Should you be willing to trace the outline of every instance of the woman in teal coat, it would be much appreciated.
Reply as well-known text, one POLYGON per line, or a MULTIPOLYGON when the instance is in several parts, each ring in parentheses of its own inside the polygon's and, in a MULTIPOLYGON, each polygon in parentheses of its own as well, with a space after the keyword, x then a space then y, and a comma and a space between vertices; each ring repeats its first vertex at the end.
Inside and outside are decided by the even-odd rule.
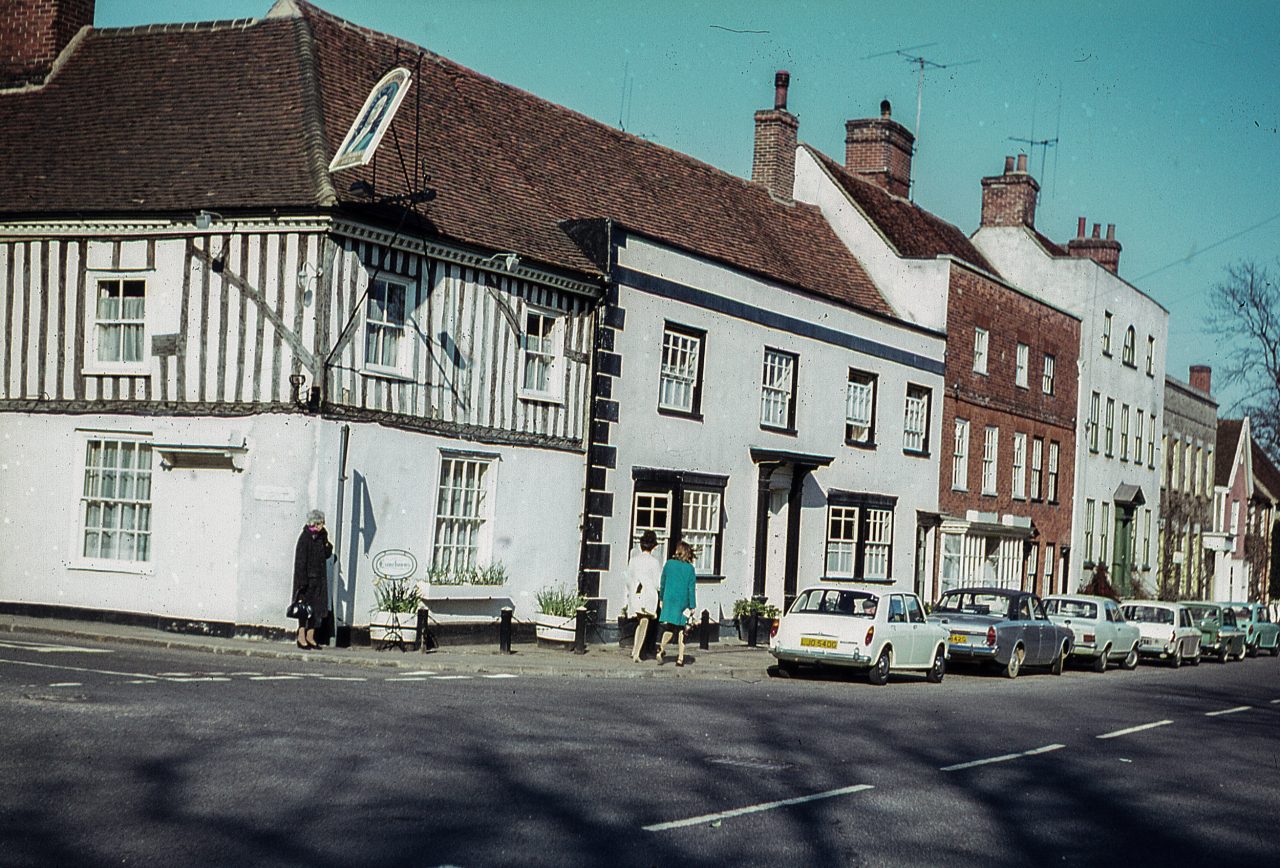
POLYGON ((685 653, 685 632, 690 623, 690 613, 696 608, 696 575, 692 563, 694 559, 693 548, 681 540, 676 546, 673 557, 666 562, 661 575, 659 621, 662 632, 656 657, 658 664, 664 663, 665 647, 674 635, 678 638, 677 666, 683 666, 685 653))

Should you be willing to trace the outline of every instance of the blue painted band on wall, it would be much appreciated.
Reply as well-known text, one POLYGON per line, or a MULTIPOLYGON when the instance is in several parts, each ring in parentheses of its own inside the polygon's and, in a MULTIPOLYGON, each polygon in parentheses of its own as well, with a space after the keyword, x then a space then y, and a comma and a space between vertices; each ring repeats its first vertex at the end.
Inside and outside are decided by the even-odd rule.
POLYGON ((851 350, 941 376, 946 368, 944 362, 814 323, 764 309, 666 279, 616 265, 614 275, 617 282, 647 293, 678 301, 753 323, 851 350))

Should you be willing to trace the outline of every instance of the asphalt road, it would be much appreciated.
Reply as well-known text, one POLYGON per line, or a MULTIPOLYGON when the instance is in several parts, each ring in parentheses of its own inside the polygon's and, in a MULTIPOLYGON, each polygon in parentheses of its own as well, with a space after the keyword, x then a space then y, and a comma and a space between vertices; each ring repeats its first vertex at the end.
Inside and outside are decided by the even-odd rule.
POLYGON ((881 689, 850 679, 719 681, 419 675, 307 661, 233 660, 196 653, 11 634, 0 640, 0 863, 5 866, 224 865, 342 866, 715 865, 1144 865, 1275 864, 1280 846, 1280 660, 1269 657, 1176 670, 1144 665, 1137 671, 1026 673, 1015 681, 954 670, 940 686, 902 675, 881 689))

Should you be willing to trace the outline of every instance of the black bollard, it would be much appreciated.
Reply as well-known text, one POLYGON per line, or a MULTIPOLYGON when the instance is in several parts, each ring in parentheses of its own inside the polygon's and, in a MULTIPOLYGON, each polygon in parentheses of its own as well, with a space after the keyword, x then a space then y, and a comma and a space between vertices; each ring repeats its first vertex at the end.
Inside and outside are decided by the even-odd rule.
POLYGON ((429 613, 427 607, 420 607, 417 613, 417 636, 416 640, 418 648, 422 653, 427 653, 429 646, 428 624, 429 618, 429 613))
POLYGON ((509 607, 502 607, 501 612, 500 628, 499 635, 500 653, 507 654, 511 653, 512 616, 513 610, 509 607))
POLYGON ((709 650, 709 611, 705 609, 702 612, 700 627, 699 646, 701 650, 709 650))
POLYGON ((758 612, 753 611, 750 617, 748 636, 748 647, 757 647, 757 634, 759 619, 758 612))
POLYGON ((573 653, 578 654, 586 654, 586 623, 588 610, 584 607, 580 607, 576 609, 573 653))

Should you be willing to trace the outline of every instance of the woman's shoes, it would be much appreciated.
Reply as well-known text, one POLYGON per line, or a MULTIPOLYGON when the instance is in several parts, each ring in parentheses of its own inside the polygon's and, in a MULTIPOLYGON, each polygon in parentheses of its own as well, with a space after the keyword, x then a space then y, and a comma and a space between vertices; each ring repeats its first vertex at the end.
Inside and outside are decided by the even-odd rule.
POLYGON ((312 646, 305 644, 301 641, 296 642, 298 649, 309 650, 312 646))
POLYGON ((663 665, 665 661, 665 656, 663 650, 659 649, 655 655, 655 662, 659 665, 663 665))
POLYGON ((684 660, 681 658, 676 660, 676 664, 674 664, 678 667, 682 667, 685 665, 684 660))
POLYGON ((321 650, 322 646, 315 644, 308 644, 304 646, 307 650, 321 650))

